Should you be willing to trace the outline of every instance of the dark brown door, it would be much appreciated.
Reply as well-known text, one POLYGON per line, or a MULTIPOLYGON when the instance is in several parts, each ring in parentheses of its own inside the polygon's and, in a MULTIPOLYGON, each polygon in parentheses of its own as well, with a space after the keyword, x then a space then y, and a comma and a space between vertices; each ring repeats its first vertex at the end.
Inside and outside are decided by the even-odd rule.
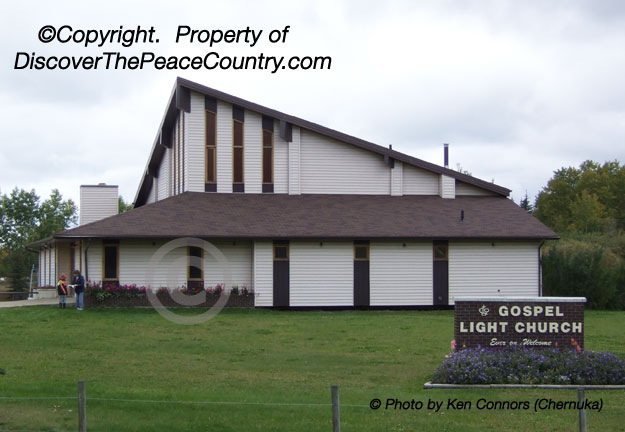
POLYGON ((449 305, 448 263, 448 241, 435 241, 433 244, 433 304, 436 306, 449 305))
POLYGON ((354 244, 354 307, 366 307, 370 306, 370 287, 369 242, 361 241, 356 241, 354 244))
POLYGON ((289 246, 288 242, 274 242, 273 249, 273 307, 289 307, 289 283, 290 279, 289 264, 289 246))

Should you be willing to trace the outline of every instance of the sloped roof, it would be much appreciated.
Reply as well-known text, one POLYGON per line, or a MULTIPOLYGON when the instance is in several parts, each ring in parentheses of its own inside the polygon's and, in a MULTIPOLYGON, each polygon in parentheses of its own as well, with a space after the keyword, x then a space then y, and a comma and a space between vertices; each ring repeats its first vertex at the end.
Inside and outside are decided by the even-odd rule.
POLYGON ((323 135, 379 154, 386 158, 390 158, 439 174, 445 175, 507 197, 511 191, 507 188, 452 170, 364 140, 343 133, 309 121, 266 107, 182 78, 178 77, 172 92, 163 118, 158 130, 146 168, 144 172, 134 202, 136 208, 146 204, 152 181, 168 144, 168 133, 172 129, 179 109, 190 113, 190 90, 273 118, 323 135))
POLYGON ((478 239, 555 239, 559 236, 507 198, 498 196, 459 196, 454 199, 444 199, 437 196, 339 195, 233 194, 187 192, 57 234, 54 238, 175 238, 187 236, 206 238, 299 239, 478 239), (460 219, 464 210, 464 220, 460 219))

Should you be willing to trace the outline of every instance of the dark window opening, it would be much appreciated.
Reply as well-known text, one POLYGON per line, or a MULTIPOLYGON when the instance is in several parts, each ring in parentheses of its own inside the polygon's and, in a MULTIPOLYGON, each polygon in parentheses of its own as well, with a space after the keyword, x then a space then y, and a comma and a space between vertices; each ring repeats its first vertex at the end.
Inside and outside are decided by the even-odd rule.
POLYGON ((104 245, 104 280, 118 280, 118 252, 119 250, 118 245, 104 245))
POLYGON ((217 139, 216 134, 216 114, 210 111, 206 111, 206 125, 205 134, 206 156, 206 174, 205 183, 216 183, 216 143, 217 139))
POLYGON ((289 260, 289 245, 287 244, 281 244, 277 243, 275 244, 274 245, 274 260, 277 261, 285 261, 289 260))
POLYGON ((262 182, 266 184, 273 184, 273 132, 265 130, 263 130, 263 157, 262 164, 263 178, 262 182))
POLYGON ((235 119, 233 122, 233 183, 244 183, 244 172, 243 149, 244 142, 243 141, 243 123, 235 119))
POLYGON ((189 247, 188 250, 189 261, 188 270, 188 280, 203 280, 203 270, 201 263, 198 268, 198 262, 197 257, 202 263, 203 254, 203 250, 199 247, 189 247))
POLYGON ((433 249, 433 259, 437 261, 444 261, 448 260, 448 244, 446 243, 440 243, 434 242, 433 249))

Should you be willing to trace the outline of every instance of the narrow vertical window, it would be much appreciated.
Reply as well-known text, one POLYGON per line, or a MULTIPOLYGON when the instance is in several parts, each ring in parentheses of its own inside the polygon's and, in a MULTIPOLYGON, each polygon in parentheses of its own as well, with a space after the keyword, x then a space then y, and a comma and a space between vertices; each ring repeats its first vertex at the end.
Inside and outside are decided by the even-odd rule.
POLYGON ((188 256, 189 260, 188 265, 188 273, 187 271, 188 280, 193 281, 198 281, 203 280, 203 252, 202 248, 198 247, 188 247, 188 256))
POLYGON ((104 243, 103 246, 103 280, 108 281, 119 281, 119 245, 116 243, 104 243))
POLYGON ((262 192, 273 192, 273 185, 274 181, 273 176, 273 155, 274 151, 273 134, 273 126, 274 120, 269 117, 263 116, 262 123, 262 192))
POLYGON ((205 190, 208 192, 216 192, 216 133, 216 113, 212 111, 206 110, 205 113, 205 165, 206 169, 205 176, 205 181, 206 185, 205 190))
POLYGON ((235 192, 243 192, 242 188, 244 181, 244 172, 243 149, 244 144, 243 139, 243 122, 237 120, 233 120, 233 184, 235 192))
POLYGON ((182 124, 181 139, 181 193, 185 191, 185 113, 183 110, 181 113, 182 117, 181 124, 182 124))

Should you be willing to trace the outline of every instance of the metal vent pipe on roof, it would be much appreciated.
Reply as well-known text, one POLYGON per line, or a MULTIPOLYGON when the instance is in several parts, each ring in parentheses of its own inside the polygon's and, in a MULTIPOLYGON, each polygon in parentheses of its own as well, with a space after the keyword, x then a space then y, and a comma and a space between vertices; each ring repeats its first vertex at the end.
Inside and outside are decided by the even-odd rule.
POLYGON ((449 167, 449 144, 445 143, 444 146, 444 167, 447 168, 449 167))

